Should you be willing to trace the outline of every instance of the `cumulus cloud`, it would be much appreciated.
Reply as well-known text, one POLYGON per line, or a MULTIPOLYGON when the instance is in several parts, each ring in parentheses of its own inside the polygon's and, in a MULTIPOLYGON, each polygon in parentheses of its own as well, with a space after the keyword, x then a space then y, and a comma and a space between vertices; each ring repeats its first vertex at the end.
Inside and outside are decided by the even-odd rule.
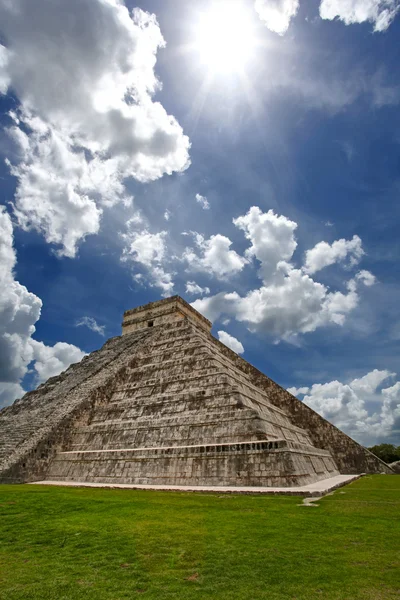
POLYGON ((131 234, 129 241, 129 247, 127 251, 135 261, 139 262, 148 267, 152 266, 154 262, 161 263, 165 255, 165 237, 168 233, 166 231, 162 231, 155 234, 150 233, 146 229, 140 232, 134 231, 131 234))
POLYGON ((370 394, 374 393, 381 384, 387 379, 396 375, 395 373, 391 373, 386 370, 381 370, 375 369, 362 377, 354 379, 350 384, 352 388, 356 393, 361 394, 370 394))
POLYGON ((400 4, 398 0, 321 0, 319 12, 322 19, 332 20, 337 18, 342 21, 347 25, 356 23, 371 22, 374 26, 374 31, 381 32, 387 30, 398 12, 400 8, 400 4))
MULTIPOLYGON (((166 271, 164 264, 166 260, 166 244, 165 240, 167 235, 166 231, 154 233, 149 232, 146 228, 139 231, 136 229, 141 223, 136 217, 127 222, 127 232, 121 236, 125 244, 121 259, 123 261, 131 261, 142 265, 146 268, 150 278, 150 285, 161 288, 163 296, 168 296, 172 294, 174 285, 172 280, 173 274, 166 271)), ((142 278, 141 274, 135 276, 136 281, 140 281, 142 278)))
POLYGON ((200 204, 203 209, 206 210, 210 209, 210 205, 208 199, 204 196, 203 196, 198 193, 197 193, 195 197, 196 201, 200 204))
POLYGON ((21 227, 36 229, 43 234, 48 242, 57 245, 61 255, 74 256, 79 242, 87 236, 98 232, 103 207, 131 200, 124 187, 125 178, 132 177, 142 182, 152 181, 172 172, 184 170, 189 164, 189 140, 178 123, 153 96, 161 85, 154 73, 157 51, 165 45, 156 17, 136 8, 131 13, 119 0, 53 0, 50 4, 45 0, 37 0, 34 4, 29 0, 0 0, 0 35, 4 45, 0 47, 0 89, 4 94, 10 86, 21 103, 18 111, 13 114, 14 123, 9 132, 16 145, 19 157, 12 162, 11 169, 18 182, 15 200, 15 213, 21 227))
POLYGON ((304 269, 306 273, 313 274, 326 267, 336 263, 343 263, 347 260, 348 267, 353 267, 358 264, 365 253, 362 247, 362 240, 355 234, 351 240, 340 239, 330 244, 324 241, 320 242, 313 248, 307 251, 305 255, 305 262, 304 269))
POLYGON ((289 392, 302 398, 305 403, 345 432, 367 446, 386 441, 399 444, 400 426, 400 383, 399 381, 388 387, 384 387, 397 375, 386 370, 375 369, 363 376, 346 383, 335 380, 330 382, 313 384, 311 387, 289 388, 289 392))
POLYGON ((254 206, 249 209, 248 213, 233 220, 234 225, 238 228, 244 231, 246 238, 251 241, 251 245, 246 252, 246 256, 250 258, 254 257, 259 260, 261 264, 260 275, 264 281, 268 281, 274 273, 276 273, 281 263, 289 261, 292 257, 297 245, 294 234, 298 224, 281 215, 276 215, 273 210, 263 213, 259 207, 254 206))
POLYGON ((5 47, 0 44, 0 93, 5 95, 10 84, 10 78, 7 72, 8 62, 8 53, 5 47))
POLYGON ((94 318, 86 316, 85 316, 75 322, 75 326, 79 327, 80 326, 85 326, 87 327, 94 332, 99 334, 103 336, 105 335, 105 327, 104 325, 102 326, 98 324, 94 318))
POLYGON ((188 281, 186 284, 186 293, 193 295, 205 294, 209 294, 210 292, 210 288, 206 287, 202 287, 197 284, 196 282, 192 281, 188 281))
POLYGON ((0 382, 0 409, 12 403, 15 399, 20 398, 25 394, 25 391, 21 385, 17 383, 4 382, 0 382))
POLYGON ((208 239, 197 233, 193 233, 198 252, 189 247, 185 249, 183 256, 183 260, 187 262, 190 270, 207 272, 220 277, 225 277, 241 271, 247 262, 245 258, 236 253, 236 251, 230 249, 232 243, 230 239, 220 234, 213 235, 208 239))
POLYGON ((39 383, 49 373, 54 375, 65 369, 71 363, 81 359, 85 354, 78 348, 70 344, 59 343, 52 347, 47 347, 42 343, 32 339, 35 329, 35 323, 39 320, 42 304, 42 300, 14 279, 14 270, 16 263, 16 255, 13 246, 13 230, 11 220, 4 207, 0 207, 0 406, 8 404, 24 393, 21 382, 28 370, 29 365, 33 362, 33 367, 39 383))
POLYGON ((299 0, 255 0, 255 9, 261 19, 270 30, 280 35, 285 34, 289 27, 291 19, 297 14, 299 7, 299 0))
POLYGON ((221 330, 217 332, 219 341, 220 341, 236 353, 240 354, 244 353, 244 348, 240 341, 226 332, 221 330))
POLYGON ((32 351, 33 368, 36 373, 36 383, 38 384, 45 381, 50 377, 57 375, 66 369, 70 364, 80 362, 85 355, 85 353, 75 346, 64 342, 58 342, 53 346, 47 346, 41 342, 31 339, 30 344, 32 351))
MULTIPOLYGON (((329 325, 343 325, 347 316, 359 304, 359 289, 361 284, 370 285, 374 284, 374 276, 367 271, 360 271, 346 283, 344 291, 331 291, 324 285, 316 281, 307 273, 305 268, 296 268, 290 263, 297 245, 294 233, 298 225, 283 216, 276 215, 273 211, 263 212, 257 207, 252 207, 246 215, 239 217, 233 221, 235 226, 244 231, 246 237, 250 242, 250 246, 246 252, 247 259, 254 257, 261 265, 258 273, 263 282, 262 287, 251 290, 243 296, 236 292, 223 292, 196 300, 192 305, 212 321, 222 317, 233 317, 237 320, 246 323, 250 331, 263 333, 273 337, 275 341, 284 340, 294 343, 298 335, 313 332, 318 328, 329 325)), ((350 266, 354 266, 361 254, 361 240, 358 238, 354 241, 346 242, 351 249, 346 248, 346 255, 350 253, 350 266)), ((318 268, 322 268, 320 260, 318 268)))
POLYGON ((306 386, 298 388, 294 387, 287 388, 287 391, 293 395, 295 395, 295 396, 308 393, 309 389, 310 388, 306 386))
POLYGON ((208 319, 213 322, 220 318, 221 314, 234 313, 232 307, 231 298, 236 299, 237 295, 235 292, 231 294, 221 292, 216 295, 202 298, 195 300, 191 305, 208 319))
POLYGON ((29 342, 31 337, 35 330, 34 324, 39 319, 42 305, 42 301, 34 294, 30 292, 14 278, 13 270, 16 264, 16 257, 13 245, 13 231, 11 219, 2 206, 0 212, 0 314, 0 381, 15 384, 26 374, 27 366, 31 359, 31 348, 29 342))
POLYGON ((39 120, 25 117, 25 125, 32 125, 29 136, 16 127, 10 129, 9 134, 19 146, 22 160, 14 166, 8 162, 11 172, 18 180, 14 203, 14 212, 20 226, 25 230, 34 229, 43 234, 47 242, 59 246, 58 255, 74 257, 79 243, 88 235, 98 233, 102 211, 92 197, 97 187, 90 182, 87 162, 82 154, 72 152, 64 136, 59 135, 50 127, 46 126, 39 120))
POLYGON ((194 307, 211 320, 215 320, 222 315, 232 316, 237 320, 246 323, 250 331, 266 334, 273 337, 276 341, 283 340, 294 342, 298 335, 313 332, 318 328, 330 324, 343 325, 348 313, 356 307, 359 299, 357 291, 351 288, 347 293, 337 292, 331 292, 322 284, 315 281, 298 269, 291 269, 281 281, 251 291, 243 297, 236 292, 219 294, 197 300, 193 303, 194 307))
POLYGON ((370 272, 366 270, 360 270, 356 275, 356 279, 363 282, 365 286, 369 287, 375 284, 376 282, 376 277, 370 272))

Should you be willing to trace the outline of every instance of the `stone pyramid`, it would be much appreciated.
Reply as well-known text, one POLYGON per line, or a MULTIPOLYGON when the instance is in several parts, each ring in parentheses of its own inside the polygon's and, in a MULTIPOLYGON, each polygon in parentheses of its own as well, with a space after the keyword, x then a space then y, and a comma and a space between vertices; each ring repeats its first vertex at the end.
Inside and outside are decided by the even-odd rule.
POLYGON ((94 352, 0 412, 0 482, 29 482, 41 480, 126 484, 217 486, 270 486, 289 487, 305 485, 341 474, 392 472, 388 466, 210 335, 211 323, 177 295, 127 311, 124 315, 122 336, 110 339, 99 351, 94 352))

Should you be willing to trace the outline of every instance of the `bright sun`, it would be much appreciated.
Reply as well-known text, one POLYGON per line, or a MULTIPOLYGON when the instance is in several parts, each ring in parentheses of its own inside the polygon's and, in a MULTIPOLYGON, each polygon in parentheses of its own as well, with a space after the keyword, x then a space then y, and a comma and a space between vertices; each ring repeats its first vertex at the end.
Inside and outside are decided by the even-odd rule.
POLYGON ((240 1, 230 0, 216 0, 209 10, 201 15, 196 31, 196 37, 195 44, 200 54, 202 62, 214 71, 224 72, 241 71, 252 56, 255 46, 254 32, 249 10, 240 1))

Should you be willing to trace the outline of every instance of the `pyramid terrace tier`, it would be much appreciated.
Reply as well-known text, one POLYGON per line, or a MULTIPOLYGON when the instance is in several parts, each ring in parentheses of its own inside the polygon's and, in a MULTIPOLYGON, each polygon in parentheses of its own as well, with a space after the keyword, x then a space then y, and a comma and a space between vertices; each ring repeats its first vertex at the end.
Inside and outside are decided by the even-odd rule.
POLYGON ((274 486, 287 487, 303 485, 338 475, 336 467, 328 452, 282 440, 272 441, 183 446, 92 451, 70 451, 57 454, 50 467, 47 479, 61 481, 81 481, 97 483, 123 483, 157 485, 274 486))
POLYGON ((279 413, 265 416, 253 406, 246 406, 246 400, 238 392, 230 389, 222 393, 215 393, 213 389, 206 392, 175 394, 168 396, 153 396, 129 398, 96 407, 91 415, 89 424, 77 427, 73 432, 70 449, 111 448, 139 446, 208 443, 265 439, 286 439, 310 445, 310 441, 305 431, 292 425, 285 415, 279 413))
POLYGON ((178 296, 173 297, 131 309, 125 312, 122 325, 122 331, 123 335, 149 328, 157 327, 174 324, 184 320, 190 321, 196 328, 202 329, 208 333, 211 329, 212 323, 197 311, 190 306, 187 302, 178 296))

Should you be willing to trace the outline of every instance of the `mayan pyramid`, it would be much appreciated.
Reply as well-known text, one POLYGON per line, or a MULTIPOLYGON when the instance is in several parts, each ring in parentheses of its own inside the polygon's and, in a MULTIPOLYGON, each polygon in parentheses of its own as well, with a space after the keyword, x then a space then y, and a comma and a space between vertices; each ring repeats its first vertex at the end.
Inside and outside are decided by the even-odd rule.
POLYGON ((108 340, 103 347, 40 386, 0 412, 0 482, 60 481, 162 485, 263 486, 300 486, 341 474, 392 472, 388 466, 210 335, 211 323, 180 297, 176 296, 127 311, 124 315, 122 336, 108 340))

